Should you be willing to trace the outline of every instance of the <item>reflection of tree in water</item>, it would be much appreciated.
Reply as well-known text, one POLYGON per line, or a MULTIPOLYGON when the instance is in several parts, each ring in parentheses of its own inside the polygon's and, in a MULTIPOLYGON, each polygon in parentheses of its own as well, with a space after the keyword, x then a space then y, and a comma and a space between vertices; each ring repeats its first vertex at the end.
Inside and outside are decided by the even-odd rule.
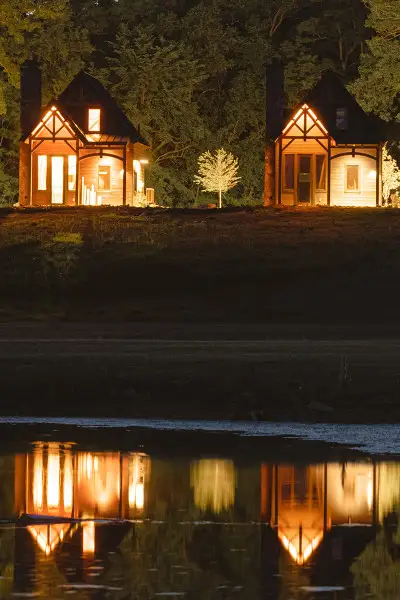
POLYGON ((230 460, 214 459, 204 459, 193 462, 191 466, 191 485, 193 489, 195 505, 203 511, 210 509, 217 514, 232 507, 235 499, 235 489, 236 479, 234 463, 230 460))
POLYGON ((168 592, 185 593, 185 597, 201 600, 214 596, 219 588, 218 597, 225 588, 236 588, 242 590, 241 597, 253 600, 257 597, 256 588, 258 584, 258 526, 239 527, 231 526, 181 524, 177 521, 169 520, 164 523, 150 523, 136 524, 133 530, 125 537, 117 553, 112 559, 114 563, 107 576, 108 584, 120 585, 125 589, 116 598, 134 598, 140 600, 146 600, 155 594, 168 592))
POLYGON ((360 600, 370 596, 377 600, 393 600, 399 596, 400 584, 400 506, 397 510, 386 517, 383 528, 378 533, 375 540, 368 545, 353 565, 351 569, 354 576, 355 600, 360 600))

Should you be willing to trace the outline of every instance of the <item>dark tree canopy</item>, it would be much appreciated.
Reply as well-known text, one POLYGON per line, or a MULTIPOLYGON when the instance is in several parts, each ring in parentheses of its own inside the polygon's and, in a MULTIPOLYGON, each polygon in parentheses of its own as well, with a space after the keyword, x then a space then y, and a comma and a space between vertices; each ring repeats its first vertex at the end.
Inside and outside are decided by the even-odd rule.
POLYGON ((17 170, 18 112, 18 72, 25 58, 37 57, 43 72, 45 102, 57 95, 83 66, 104 82, 136 126, 140 125, 142 134, 151 142, 153 156, 149 171, 150 183, 156 187, 158 200, 165 205, 193 205, 199 198, 199 189, 193 181, 198 155, 222 146, 239 157, 241 182, 229 195, 229 202, 259 203, 262 197, 265 132, 265 71, 267 63, 277 55, 285 62, 285 86, 288 105, 294 104, 311 88, 325 70, 332 69, 347 83, 353 82, 352 89, 365 108, 387 119, 399 118, 400 66, 400 12, 398 0, 218 0, 60 0, 0 0, 0 201, 15 200, 17 170))

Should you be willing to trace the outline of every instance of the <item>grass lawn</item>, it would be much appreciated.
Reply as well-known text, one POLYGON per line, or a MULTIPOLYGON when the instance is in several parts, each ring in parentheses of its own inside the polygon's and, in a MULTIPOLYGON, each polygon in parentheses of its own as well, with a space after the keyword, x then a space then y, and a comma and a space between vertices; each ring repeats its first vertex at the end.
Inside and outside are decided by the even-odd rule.
POLYGON ((79 209, 3 210, 0 214, 0 319, 47 318, 93 321, 214 321, 282 323, 333 323, 400 322, 398 303, 400 295, 400 211, 381 209, 312 208, 308 209, 278 208, 208 211, 115 209, 83 207, 79 209))

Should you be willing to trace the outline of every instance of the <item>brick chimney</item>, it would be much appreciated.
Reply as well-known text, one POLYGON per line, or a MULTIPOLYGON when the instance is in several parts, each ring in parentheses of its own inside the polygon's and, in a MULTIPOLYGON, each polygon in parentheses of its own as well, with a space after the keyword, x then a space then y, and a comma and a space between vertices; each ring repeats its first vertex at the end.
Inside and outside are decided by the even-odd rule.
POLYGON ((266 137, 265 160, 264 189, 264 204, 268 205, 275 202, 275 192, 276 188, 275 173, 275 139, 281 134, 283 127, 284 105, 284 67, 282 63, 279 59, 274 58, 271 63, 267 66, 266 75, 267 80, 266 113, 266 137))
POLYGON ((42 103, 41 78, 41 72, 36 60, 27 60, 22 64, 20 74, 20 116, 21 136, 24 137, 28 136, 36 126, 40 120, 41 107, 42 103))

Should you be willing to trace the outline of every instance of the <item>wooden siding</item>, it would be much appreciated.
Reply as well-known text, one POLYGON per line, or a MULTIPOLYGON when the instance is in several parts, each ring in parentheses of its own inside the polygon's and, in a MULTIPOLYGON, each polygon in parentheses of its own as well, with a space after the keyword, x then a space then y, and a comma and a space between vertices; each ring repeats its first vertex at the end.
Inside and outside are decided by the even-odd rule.
MULTIPOLYGON (((376 207, 376 178, 370 176, 376 171, 376 158, 377 148, 371 148, 355 147, 356 154, 353 157, 351 154, 334 158, 331 163, 331 205, 336 206, 365 206, 376 207), (360 165, 360 191, 354 192, 345 191, 346 165, 360 165), (369 157, 357 154, 357 152, 370 155, 369 157)), ((332 157, 351 151, 350 148, 332 148, 332 157)))
POLYGON ((28 144, 21 142, 20 145, 19 175, 19 202, 21 206, 29 205, 30 185, 30 149, 28 144))
MULTIPOLYGON (((99 157, 101 155, 91 156, 80 161, 80 179, 84 178, 85 185, 89 188, 93 186, 98 196, 101 196, 101 204, 115 206, 123 204, 123 150, 111 148, 103 151, 107 154, 112 154, 121 158, 116 158, 107 156, 99 157), (98 170, 100 165, 110 166, 111 182, 111 190, 98 190, 98 170)), ((97 152, 99 150, 85 149, 81 151, 81 157, 97 152)))

